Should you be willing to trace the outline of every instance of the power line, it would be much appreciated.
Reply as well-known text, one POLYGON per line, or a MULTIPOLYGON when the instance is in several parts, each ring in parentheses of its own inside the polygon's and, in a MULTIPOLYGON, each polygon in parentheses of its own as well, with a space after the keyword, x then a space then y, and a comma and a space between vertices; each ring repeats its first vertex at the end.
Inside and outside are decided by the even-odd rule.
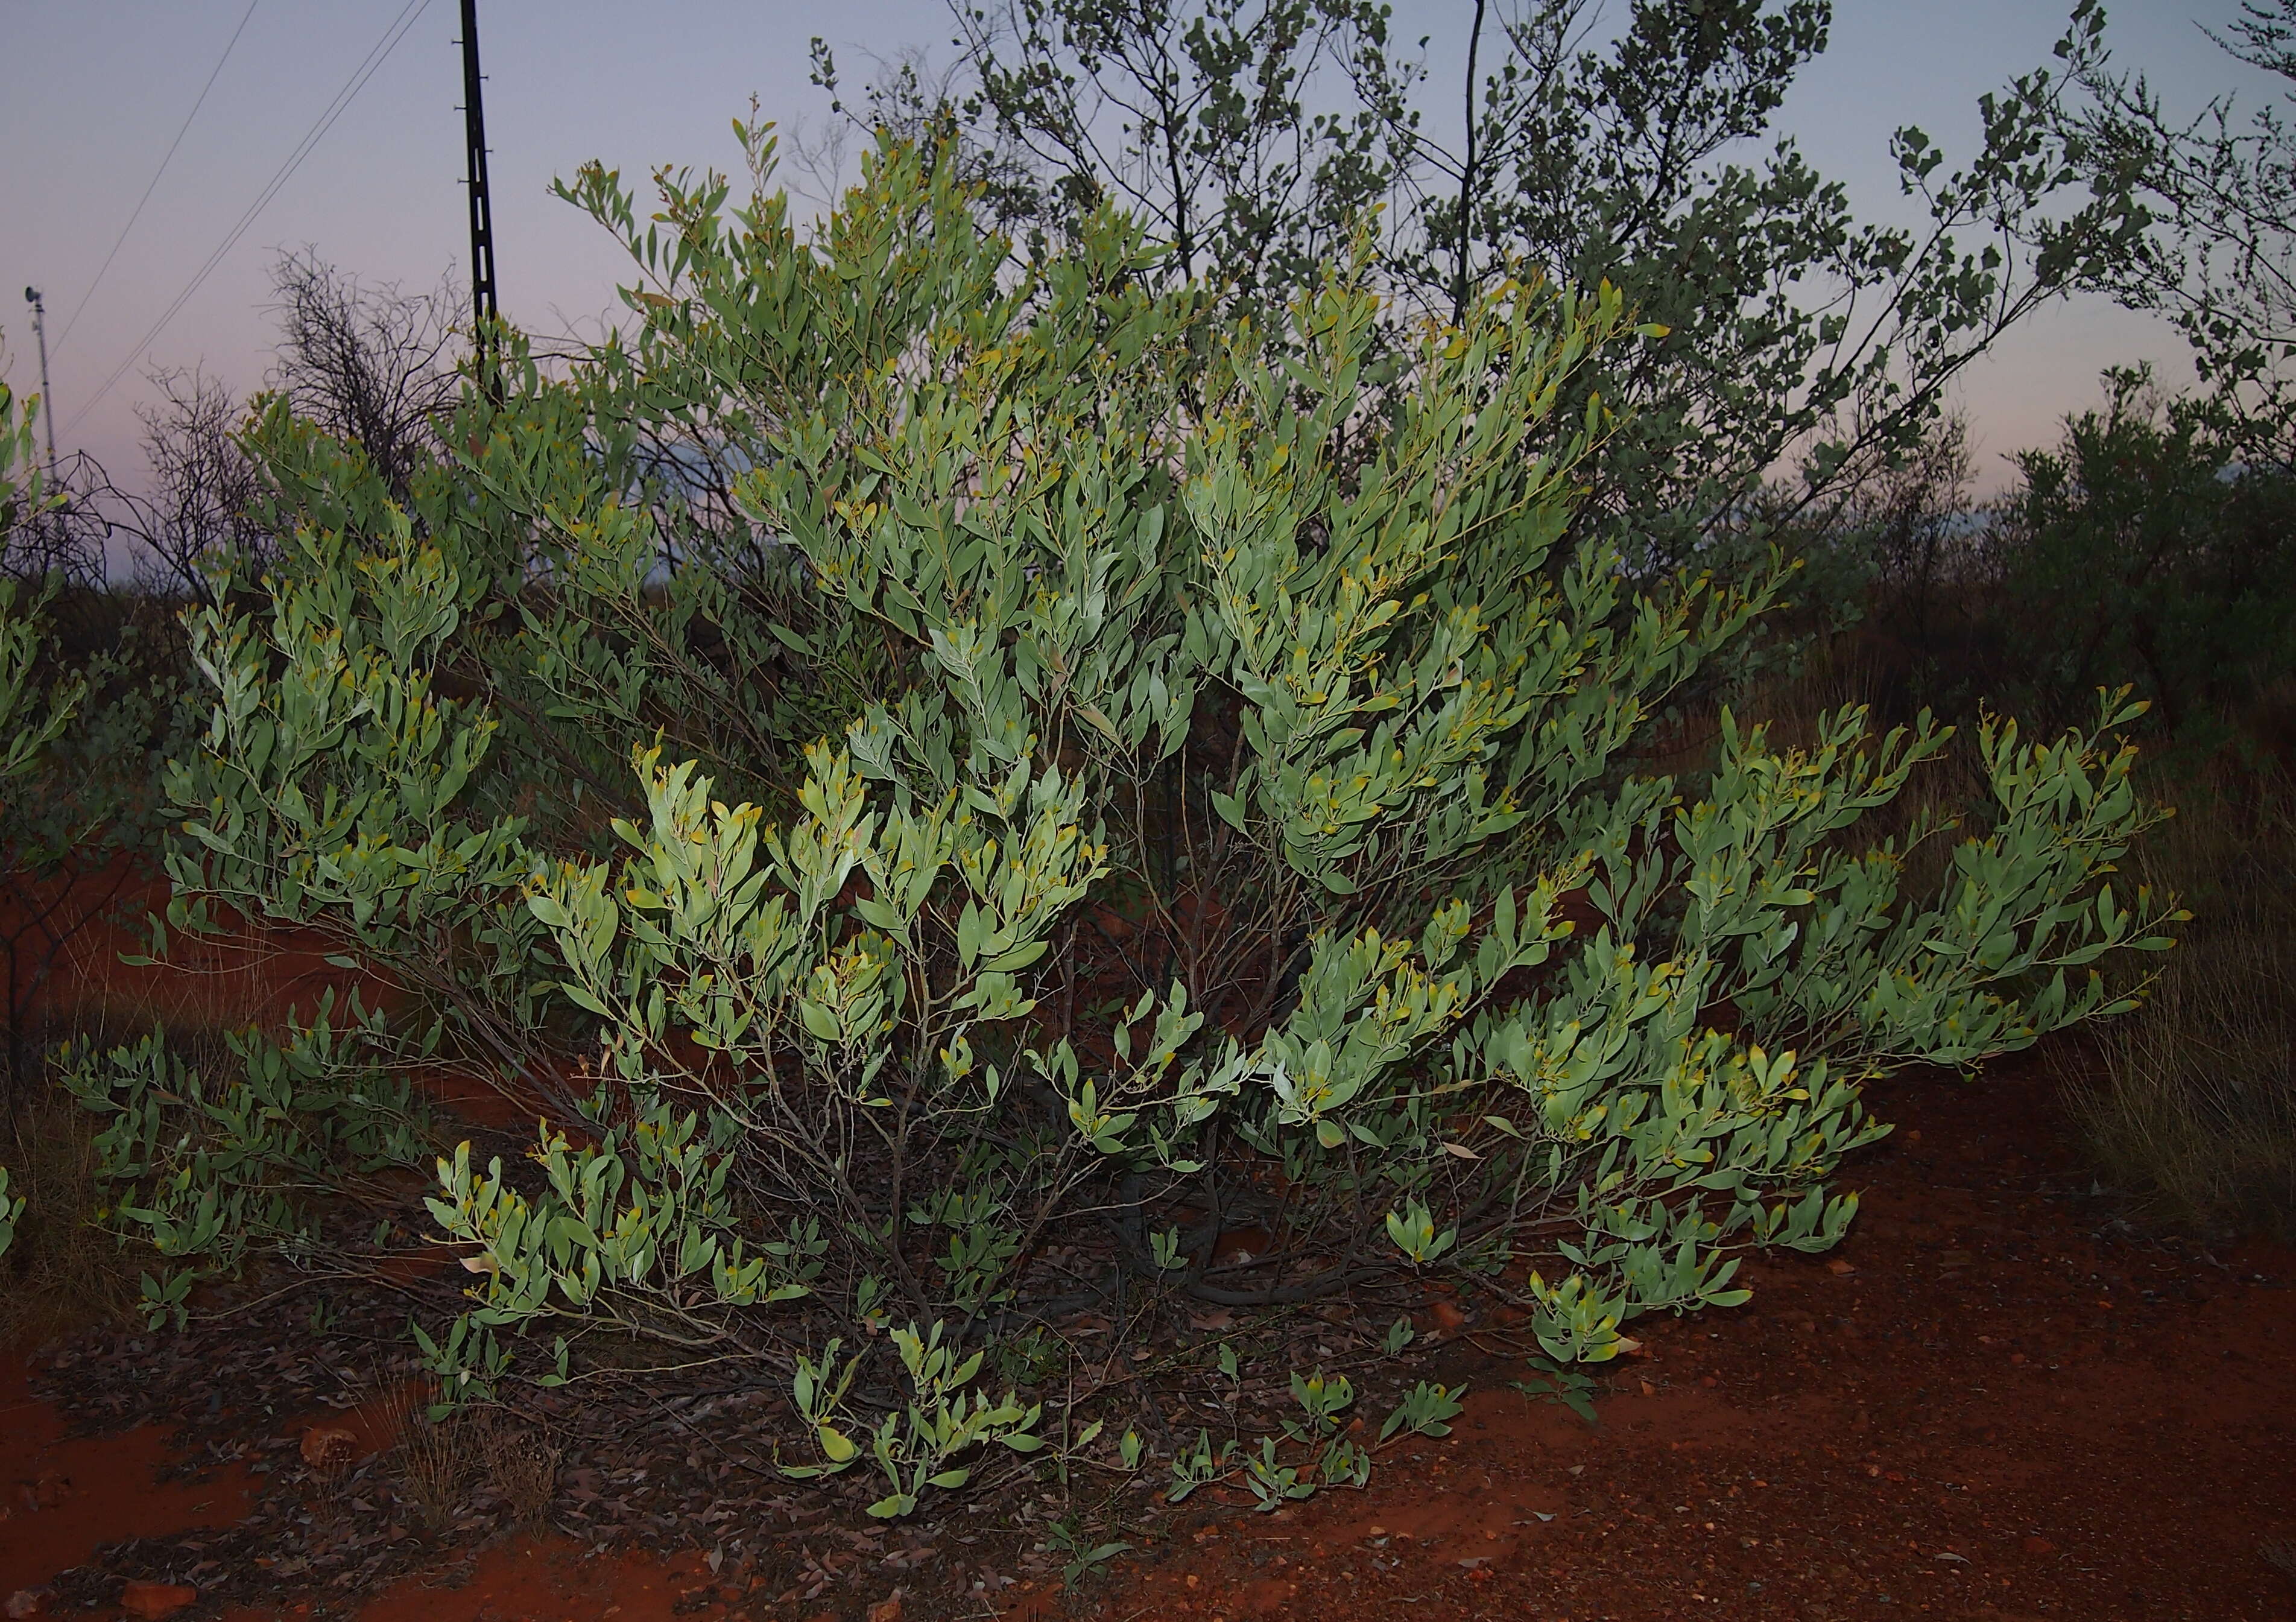
POLYGON ((190 281, 103 383, 65 425, 68 434, 134 367, 157 336, 195 293, 304 161, 429 4, 430 0, 410 0, 357 68, 261 192, 190 281))
POLYGON ((71 312, 54 348, 60 356, 69 341, 77 322, 142 213, 239 41, 259 0, 250 0, 241 20, 143 194, 89 285, 71 312))
POLYGON ((409 0, 402 10, 268 183, 183 290, 146 332, 119 366, 64 426, 67 434, 130 372, 157 336, 197 291, 336 122, 352 101, 430 5, 430 0, 409 0))

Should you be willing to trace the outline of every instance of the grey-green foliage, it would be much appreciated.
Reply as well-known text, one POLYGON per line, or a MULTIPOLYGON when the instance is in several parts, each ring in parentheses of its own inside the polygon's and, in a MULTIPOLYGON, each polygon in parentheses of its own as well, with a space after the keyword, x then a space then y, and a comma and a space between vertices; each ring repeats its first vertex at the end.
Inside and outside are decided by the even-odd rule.
MULTIPOLYGON (((724 181, 671 177, 653 223, 594 168, 568 192, 631 242, 633 329, 558 382, 520 369, 499 406, 477 395, 400 504, 357 457, 275 418, 258 438, 303 520, 272 575, 225 591, 192 627, 213 720, 174 774, 176 927, 211 930, 217 904, 320 931, 347 970, 388 977, 411 1006, 260 1061, 335 1126, 143 1164, 130 1220, 200 1233, 208 1211, 295 1240, 299 1191, 414 1147, 346 1077, 431 1062, 478 1066, 548 1119, 525 1167, 442 1154, 427 1208, 475 1279, 470 1312, 423 1346, 466 1393, 520 1373, 568 1380, 582 1333, 603 1324, 782 1370, 805 1417, 792 1473, 876 1462, 889 1515, 1046 1439, 1047 1391, 984 1389, 978 1352, 1128 1290, 1267 1307, 1455 1272, 1520 1303, 1551 1359, 1609 1359, 1638 1314, 1736 1304, 1746 1248, 1832 1246, 1857 1206, 1829 1184, 1845 1155, 1878 1136, 1861 1084, 1901 1061, 1969 1067, 2120 1005, 2095 967, 2112 948, 2157 946, 2165 903, 2113 894, 2112 865, 2146 823, 2109 709, 2095 729, 2036 746, 1990 723, 1978 750, 1989 789, 1937 896, 1901 893, 1908 843, 1858 834, 1948 740, 1930 725, 1873 739, 1857 709, 1821 717, 1807 745, 1728 722, 1717 768, 1680 781, 1636 766, 1667 700, 1776 599, 1785 571, 1633 587, 1614 546, 1569 536, 1581 463, 1616 422, 1571 388, 1597 354, 1641 343, 1615 291, 1501 283, 1385 365, 1387 310, 1359 253, 1294 303, 1283 343, 1184 282, 1120 216, 1094 215, 1056 251, 1018 263, 936 154, 888 143, 810 241, 766 190, 730 211, 724 181), (1223 1260, 1223 1231, 1268 1227, 1267 1257, 1223 1260)), ((1369 1467, 1329 1434, 1341 1393, 1306 1383, 1297 1437, 1175 1460, 1176 1489, 1238 1469, 1268 1502, 1369 1467)), ((145 1051, 80 1084, 133 1118, 145 1051)), ((1388 1429, 1440 1429, 1455 1395, 1428 1387, 1388 1429)), ((237 1115, 174 1095, 219 1143, 237 1115)))
MULTIPOLYGON (((18 583, 0 580, 0 825, 11 825, 25 818, 24 782, 37 770, 43 752, 67 726, 85 694, 84 684, 67 681, 42 698, 37 685, 45 633, 37 619, 37 605, 29 612, 18 603, 18 583)), ((35 460, 34 411, 19 411, 15 396, 0 381, 0 536, 10 532, 18 522, 32 521, 44 505, 40 475, 35 460)), ((0 1255, 10 1249, 25 1200, 8 1193, 8 1169, 0 1166, 0 1255)))
POLYGON ((337 1029, 328 997, 283 1045, 250 1031, 226 1037, 235 1071, 209 1075, 170 1052, 161 1032, 104 1054, 67 1048, 62 1057, 62 1085, 103 1124, 93 1140, 98 1177, 135 1187, 112 1213, 120 1227, 147 1241, 160 1266, 141 1279, 142 1308, 153 1318, 185 1319, 189 1292, 202 1273, 234 1270, 254 1251, 307 1272, 324 1269, 331 1239, 322 1225, 330 1212, 340 1221, 386 1219, 398 1203, 381 1174, 418 1162, 430 1140, 426 1109, 406 1077, 388 1076, 365 1059, 377 1016, 353 1004, 347 1026, 337 1029))
POLYGON ((1183 267, 1264 313, 1277 314, 1374 208, 1391 250, 1379 274, 1402 305, 1459 319, 1468 300, 1510 277, 1541 273, 1568 286, 1611 282, 1663 338, 1605 352, 1575 382, 1627 408, 1586 470, 1595 495, 1579 509, 1651 573, 1729 550, 1738 568, 1794 515, 1823 511, 1854 482, 1921 443, 1949 381, 2008 330, 2067 288, 2125 264, 2144 222, 2124 174, 2087 164, 2063 130, 2069 85, 2100 68, 2103 13, 2095 0, 2078 0, 2053 60, 1980 99, 1981 145, 1957 168, 1920 128, 1897 129, 1889 152, 1915 212, 1911 226, 1860 221, 1845 193, 1778 124, 1796 80, 1829 44, 1830 0, 1643 0, 1609 12, 1591 0, 1510 0, 1456 8, 1448 27, 1467 34, 1460 78, 1431 76, 1414 11, 1352 0, 950 0, 972 87, 956 102, 970 127, 1037 173, 1035 219, 1056 231, 1111 197, 1140 216, 1183 267))
MULTIPOLYGON (((36 770, 41 752, 66 728, 85 696, 85 683, 68 679, 42 699, 37 685, 45 639, 37 605, 19 603, 20 582, 0 579, 0 790, 13 800, 20 789, 8 789, 36 770)), ((19 526, 32 527, 51 506, 36 458, 35 426, 38 402, 23 410, 4 381, 0 381, 0 536, 11 535, 19 526)))

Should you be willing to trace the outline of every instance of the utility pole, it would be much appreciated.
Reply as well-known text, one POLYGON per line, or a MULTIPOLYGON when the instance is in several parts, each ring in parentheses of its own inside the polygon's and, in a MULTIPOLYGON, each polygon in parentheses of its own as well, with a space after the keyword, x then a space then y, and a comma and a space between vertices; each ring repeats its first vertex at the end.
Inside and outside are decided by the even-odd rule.
POLYGON ((25 300, 31 306, 33 325, 37 340, 40 374, 41 403, 40 414, 46 437, 46 482, 53 491, 56 470, 56 454, 54 434, 55 415, 48 376, 48 359, 45 336, 45 314, 43 295, 38 289, 28 286, 24 291, 25 300))
POLYGON ((496 280, 478 34, 476 0, 461 0, 462 53, 464 84, 466 138, 475 347, 481 379, 489 398, 499 399, 500 383, 494 352, 494 330, 499 319, 496 280))

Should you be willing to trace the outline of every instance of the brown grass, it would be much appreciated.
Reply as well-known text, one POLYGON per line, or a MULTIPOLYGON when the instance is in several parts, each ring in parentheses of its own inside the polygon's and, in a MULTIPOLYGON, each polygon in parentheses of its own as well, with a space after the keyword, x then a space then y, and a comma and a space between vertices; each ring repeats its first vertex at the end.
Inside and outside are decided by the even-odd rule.
POLYGON ((427 1415, 427 1395, 416 1397, 400 1431, 396 1472, 398 1494, 433 1531, 450 1526, 474 1486, 479 1471, 467 1414, 457 1412, 434 1421, 427 1415))
POLYGON ((100 1224, 106 1192, 95 1176, 96 1156, 91 1143, 100 1125, 60 1092, 37 1095, 0 1128, 0 1162, 10 1167, 11 1194, 26 1200, 12 1246, 0 1260, 0 1343, 33 1345, 91 1324, 127 1323, 135 1317, 141 1257, 127 1250, 100 1224))
POLYGON ((395 1475, 398 1495, 433 1530, 451 1525, 461 1511, 484 1493, 502 1504, 507 1525, 530 1529, 543 1526, 556 1496, 561 1452, 530 1417, 504 1408, 460 1409, 435 1421, 427 1413, 435 1389, 420 1383, 410 1389, 407 1410, 396 1427, 398 1439, 395 1475))
POLYGON ((480 1450, 489 1486, 503 1503, 511 1520, 520 1528, 535 1528, 543 1525, 556 1496, 560 1450, 528 1418, 496 1409, 485 1413, 480 1423, 480 1450))
POLYGON ((2130 1199, 2136 1216, 2152 1225, 2215 1236, 2255 1233, 2296 1238, 2296 782, 2275 771, 2202 774, 2194 781, 2161 787, 2178 805, 2178 815, 2153 832, 2128 864, 2141 881, 2177 890, 2194 914, 2144 1009, 2105 1028, 2096 1047, 2059 1055, 2066 1105, 2103 1178, 2130 1199))

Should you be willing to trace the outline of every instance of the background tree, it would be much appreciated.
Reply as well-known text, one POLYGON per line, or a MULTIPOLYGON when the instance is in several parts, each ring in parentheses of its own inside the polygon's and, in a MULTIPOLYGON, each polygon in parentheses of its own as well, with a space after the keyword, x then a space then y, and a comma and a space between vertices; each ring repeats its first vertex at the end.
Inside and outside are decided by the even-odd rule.
POLYGON ((1995 692, 2050 719, 2069 716, 2102 679, 2133 678, 2160 706, 2161 725, 2173 734, 2194 725, 2210 740, 2296 671, 2296 475, 2252 456, 2251 418, 2229 419, 2218 397, 2166 397, 2143 367, 2110 373, 2107 406, 2068 420, 2060 445, 2020 455, 2018 483, 1994 506, 1964 578, 1971 611, 1984 627, 2001 683, 1995 692))
POLYGON ((1462 109, 1464 140, 1455 152, 1429 134, 1440 86, 1392 44, 1387 8, 1332 0, 1228 0, 1107 6, 1097 0, 1008 0, 955 8, 977 82, 962 110, 1040 166, 1048 221, 1116 197, 1174 248, 1174 267, 1278 307, 1373 204, 1384 204, 1390 286, 1411 306, 1448 318, 1477 288, 1536 271, 1566 286, 1614 285, 1664 340, 1607 356, 1574 385, 1632 407, 1590 470, 1595 496, 1577 521, 1604 526, 1644 569, 1732 558, 1739 568, 1845 484, 1920 446, 1948 382, 2030 312, 2124 253, 2137 223, 2124 189, 2085 191, 2059 134, 2067 79, 2090 70, 2101 53, 2102 12, 2081 0, 2053 66, 2024 74, 1984 101, 1981 149, 1959 169, 1917 128, 1894 138, 1902 186, 1928 216, 1919 230, 1859 224, 1847 202, 1772 126, 1799 70, 1824 48, 1832 9, 1824 0, 1638 0, 1610 39, 1587 0, 1474 6, 1465 78, 1446 97, 1462 109))
POLYGON ((1171 249, 1171 274, 1202 278, 1275 312, 1345 245, 1370 207, 1387 199, 1404 158, 1408 114, 1396 100, 1367 101, 1352 82, 1358 65, 1374 59, 1386 42, 1386 12, 1356 0, 1014 0, 992 5, 951 4, 975 87, 959 104, 968 121, 1036 171, 1038 225, 1069 229, 1105 205, 1124 209, 1171 249))
MULTIPOLYGON (((2099 191, 2134 193, 2150 217, 2135 254, 2101 265, 2099 282, 2129 306, 2166 315, 2186 337, 2202 381, 2218 397, 2225 430, 2237 430, 2244 455, 2296 466, 2296 127, 2289 119, 2296 89, 2243 117, 2236 97, 2227 92, 2188 117, 2173 112, 2141 72, 2117 71, 2108 57, 2095 53, 2075 65, 2087 100, 2060 108, 2065 140, 2083 157, 2099 191)), ((2296 0, 2244 0, 2242 16, 2218 42, 2236 60, 2296 85, 2296 0)))
POLYGON ((138 408, 151 481, 145 492, 127 504, 148 586, 168 594, 203 601, 209 588, 205 565, 227 550, 258 561, 275 553, 273 537, 259 518, 263 490, 257 469, 235 439, 248 410, 220 381, 196 371, 155 374, 161 403, 138 408))

